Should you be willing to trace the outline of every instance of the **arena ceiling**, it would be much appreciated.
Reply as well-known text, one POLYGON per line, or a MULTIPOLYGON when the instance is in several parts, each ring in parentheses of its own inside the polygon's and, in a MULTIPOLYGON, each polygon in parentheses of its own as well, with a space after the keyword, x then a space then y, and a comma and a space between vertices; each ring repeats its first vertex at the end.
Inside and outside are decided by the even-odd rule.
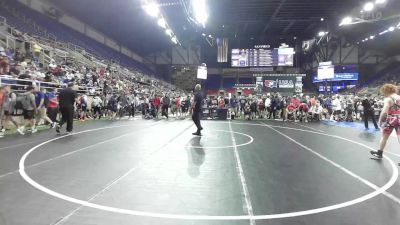
MULTIPOLYGON (((296 40, 304 40, 315 36, 320 30, 334 30, 349 37, 349 39, 355 41, 372 30, 378 30, 386 24, 369 24, 361 25, 356 28, 339 30, 338 24, 344 16, 358 13, 366 1, 354 0, 218 0, 208 0, 210 15, 205 29, 195 26, 188 20, 184 5, 190 0, 158 0, 163 14, 181 42, 188 40, 205 41, 202 33, 210 34, 216 37, 228 37, 231 41, 231 45, 239 47, 245 47, 252 44, 280 42, 285 41, 290 43, 296 36, 296 40)), ((143 55, 157 51, 168 49, 172 44, 155 20, 146 14, 142 8, 139 0, 70 0, 66 1, 50 0, 61 9, 71 14, 132 49, 143 55)), ((393 2, 400 2, 396 0, 387 0, 393 2)), ((400 8, 393 10, 398 13, 400 8)))

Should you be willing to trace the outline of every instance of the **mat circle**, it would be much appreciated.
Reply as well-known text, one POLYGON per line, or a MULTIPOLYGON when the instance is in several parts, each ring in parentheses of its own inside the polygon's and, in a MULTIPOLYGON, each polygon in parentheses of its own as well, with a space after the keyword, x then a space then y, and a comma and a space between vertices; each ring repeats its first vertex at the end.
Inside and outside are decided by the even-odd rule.
MULTIPOLYGON (((384 155, 384 159, 389 162, 392 168, 392 175, 390 180, 385 185, 370 193, 355 199, 341 203, 323 207, 307 210, 294 212, 263 215, 256 215, 252 216, 248 215, 228 216, 189 215, 179 214, 171 214, 151 212, 132 210, 118 208, 92 203, 88 201, 77 199, 54 191, 40 184, 32 179, 25 171, 25 161, 29 155, 40 147, 56 140, 62 139, 67 136, 63 136, 54 138, 44 142, 32 148, 23 155, 19 163, 19 173, 24 180, 37 189, 56 198, 87 207, 120 214, 157 218, 161 218, 183 220, 217 220, 224 221, 247 220, 259 220, 278 219, 295 217, 315 214, 335 210, 355 205, 361 203, 377 196, 389 189, 396 183, 399 173, 398 168, 392 160, 384 155)), ((232 124, 247 125, 282 128, 283 129, 291 129, 304 132, 312 133, 339 139, 345 140, 351 143, 357 144, 370 150, 371 148, 361 143, 345 138, 333 135, 306 130, 279 126, 272 126, 264 124, 240 123, 230 123, 232 124)), ((116 128, 118 127, 102 127, 104 128, 95 129, 73 133, 72 135, 107 129, 116 128)))
MULTIPOLYGON (((238 132, 226 130, 214 130, 212 131, 218 132, 222 132, 236 134, 244 136, 250 139, 245 143, 233 145, 221 146, 197 146, 187 145, 184 147, 199 149, 214 149, 231 148, 235 148, 245 146, 250 144, 254 142, 254 138, 251 136, 250 135, 238 132)), ((202 137, 204 136, 199 136, 199 138, 202 137)), ((206 135, 205 137, 207 137, 206 135)))

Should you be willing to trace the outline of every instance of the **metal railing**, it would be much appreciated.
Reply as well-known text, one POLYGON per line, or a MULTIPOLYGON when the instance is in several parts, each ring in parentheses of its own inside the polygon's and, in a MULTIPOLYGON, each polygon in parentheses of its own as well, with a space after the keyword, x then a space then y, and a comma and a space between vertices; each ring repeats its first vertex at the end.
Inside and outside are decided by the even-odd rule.
POLYGON ((7 24, 7 19, 5 17, 1 16, 0 17, 0 26, 6 26, 7 24))
POLYGON ((16 43, 15 38, 5 33, 1 32, 0 33, 0 42, 4 44, 3 45, 7 48, 10 48, 15 49, 16 47, 16 43))
MULTIPOLYGON (((24 92, 28 86, 35 86, 39 88, 50 89, 55 89, 58 91, 64 88, 68 85, 60 83, 48 82, 47 82, 35 80, 19 79, 10 77, 11 76, 0 76, 0 86, 10 85, 9 86, 16 92, 24 92)), ((102 93, 103 89, 99 87, 77 86, 77 92, 80 93, 102 93)))

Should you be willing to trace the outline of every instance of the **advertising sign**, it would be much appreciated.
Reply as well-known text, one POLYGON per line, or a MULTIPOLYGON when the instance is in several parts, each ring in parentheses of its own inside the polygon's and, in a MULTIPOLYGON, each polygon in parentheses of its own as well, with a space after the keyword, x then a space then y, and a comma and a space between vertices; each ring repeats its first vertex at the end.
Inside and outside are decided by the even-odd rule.
MULTIPOLYGON (((330 81, 358 81, 359 77, 359 74, 357 73, 335 73, 333 78, 331 79, 328 80, 330 81)), ((313 83, 325 82, 323 81, 325 80, 321 80, 316 76, 314 76, 313 79, 313 83)))
POLYGON ((290 92, 295 93, 293 92, 300 91, 301 93, 302 87, 302 82, 299 82, 300 79, 301 81, 301 77, 289 76, 286 77, 282 76, 278 76, 274 77, 270 76, 268 77, 264 77, 264 91, 269 92, 286 92, 286 93, 290 92))

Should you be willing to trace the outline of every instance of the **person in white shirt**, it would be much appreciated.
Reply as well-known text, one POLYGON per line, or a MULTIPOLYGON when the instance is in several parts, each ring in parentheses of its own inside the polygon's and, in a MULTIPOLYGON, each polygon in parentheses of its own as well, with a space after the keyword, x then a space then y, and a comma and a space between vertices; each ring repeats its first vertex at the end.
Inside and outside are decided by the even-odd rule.
POLYGON ((93 111, 93 115, 94 119, 96 119, 98 114, 99 119, 101 119, 102 115, 101 109, 103 102, 98 93, 93 99, 92 104, 93 111))
POLYGON ((319 102, 315 105, 311 106, 310 111, 310 112, 312 115, 313 120, 314 118, 320 121, 321 119, 322 121, 322 116, 323 108, 320 104, 319 102))
POLYGON ((333 110, 333 114, 331 116, 331 120, 334 120, 335 118, 336 121, 339 120, 340 116, 342 112, 342 104, 340 98, 340 96, 333 96, 332 106, 333 110))
POLYGON ((269 106, 271 106, 271 102, 270 95, 268 94, 266 99, 265 102, 265 107, 266 113, 265 118, 269 118, 269 115, 271 111, 271 107, 269 106))

